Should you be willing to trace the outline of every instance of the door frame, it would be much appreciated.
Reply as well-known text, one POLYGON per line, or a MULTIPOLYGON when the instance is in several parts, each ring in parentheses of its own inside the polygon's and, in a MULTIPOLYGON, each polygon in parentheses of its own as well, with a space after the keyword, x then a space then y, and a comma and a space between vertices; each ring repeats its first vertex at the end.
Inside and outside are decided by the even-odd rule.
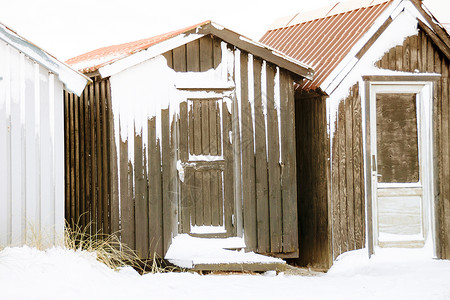
MULTIPOLYGON (((231 116, 235 113, 234 108, 236 104, 235 90, 235 86, 232 82, 228 82, 216 81, 218 82, 213 82, 208 85, 192 85, 192 83, 187 84, 183 82, 175 84, 177 92, 176 99, 177 97, 179 103, 186 102, 190 100, 213 99, 217 99, 221 98, 231 116)), ((211 233, 211 236, 222 236, 220 237, 235 236, 242 237, 243 233, 243 220, 241 204, 241 199, 235 195, 236 186, 235 177, 235 171, 230 172, 233 177, 232 198, 233 196, 234 209, 232 213, 232 226, 231 231, 224 234, 219 234, 211 233)), ((232 117, 231 127, 232 135, 228 136, 222 136, 222 139, 228 138, 233 148, 232 154, 236 152, 234 149, 236 143, 233 139, 236 131, 235 124, 235 118, 232 117)), ((176 208, 177 212, 176 219, 176 224, 179 221, 180 215, 181 188, 181 184, 179 183, 180 190, 177 192, 180 196, 176 208)), ((181 160, 179 147, 177 145, 177 154, 178 167, 183 167, 181 160)), ((235 156, 231 157, 231 165, 234 170, 234 164, 235 156)), ((223 140, 222 143, 222 156, 225 161, 225 158, 223 140)), ((224 112, 222 106, 220 110, 221 119, 223 118, 224 112)), ((202 234, 199 236, 209 237, 209 234, 202 234)), ((222 119, 220 128, 223 129, 223 119, 222 119)), ((179 144, 179 135, 176 142, 179 144)), ((225 219, 224 221, 224 227, 226 228, 225 219)), ((225 209, 224 211, 224 218, 225 216, 225 209)))
POLYGON ((428 243, 432 243, 432 247, 429 247, 430 251, 429 256, 436 257, 436 234, 434 193, 436 184, 434 174, 435 162, 433 158, 434 154, 434 126, 433 122, 434 94, 434 82, 441 77, 434 74, 419 74, 415 75, 376 76, 363 76, 365 87, 363 118, 365 118, 365 181, 366 191, 365 195, 366 211, 366 243, 370 257, 374 253, 378 245, 377 218, 377 209, 376 184, 374 181, 373 171, 375 167, 372 160, 374 149, 376 152, 376 136, 371 131, 376 120, 371 120, 371 110, 373 114, 376 93, 414 93, 418 95, 418 122, 421 123, 421 131, 419 145, 422 144, 419 151, 423 151, 419 157, 422 157, 424 161, 420 164, 424 182, 423 181, 424 194, 423 199, 424 207, 423 211, 427 218, 425 226, 427 232, 424 232, 426 248, 428 243))

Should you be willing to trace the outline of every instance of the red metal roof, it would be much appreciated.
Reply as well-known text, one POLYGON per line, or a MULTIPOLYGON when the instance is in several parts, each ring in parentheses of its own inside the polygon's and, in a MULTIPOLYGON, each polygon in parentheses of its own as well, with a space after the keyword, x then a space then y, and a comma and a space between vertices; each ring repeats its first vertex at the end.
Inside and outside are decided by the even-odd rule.
POLYGON ((151 46, 164 41, 202 25, 210 23, 212 21, 207 21, 188 27, 149 38, 117 45, 109 46, 97 49, 70 59, 65 62, 83 73, 88 73, 93 72, 106 65, 109 64, 140 51, 145 50, 151 46))
POLYGON ((318 88, 349 52, 356 43, 369 29, 380 14, 391 4, 394 0, 357 0, 353 1, 340 3, 307 13, 301 13, 277 20, 259 41, 315 68, 315 78, 311 81, 305 81, 302 87, 307 90, 318 88))

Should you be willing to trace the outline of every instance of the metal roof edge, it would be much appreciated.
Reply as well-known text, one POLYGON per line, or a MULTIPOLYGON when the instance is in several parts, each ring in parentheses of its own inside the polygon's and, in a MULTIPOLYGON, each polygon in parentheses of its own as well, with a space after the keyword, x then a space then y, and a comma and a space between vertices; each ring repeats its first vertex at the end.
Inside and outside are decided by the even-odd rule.
POLYGON ((40 64, 56 75, 69 91, 79 95, 81 94, 87 84, 92 81, 85 75, 73 69, 50 54, 18 34, 5 25, 0 22, 0 38, 6 43, 24 54, 34 61, 40 64))
MULTIPOLYGON (((263 59, 289 71, 306 78, 312 80, 314 75, 314 71, 312 67, 289 56, 269 46, 246 37, 219 25, 217 23, 211 22, 210 24, 206 24, 204 29, 207 33, 212 34, 220 38, 226 42, 235 46, 245 51, 263 59)), ((201 33, 202 29, 199 30, 201 33)))
POLYGON ((135 65, 195 40, 209 34, 216 36, 224 41, 237 47, 254 55, 262 58, 283 68, 308 79, 312 79, 314 71, 311 67, 284 54, 268 46, 250 39, 226 28, 212 21, 207 21, 192 29, 186 31, 159 43, 151 46, 145 50, 137 52, 124 58, 120 59, 102 67, 98 70, 102 78, 116 74, 135 65))
MULTIPOLYGON (((355 57, 383 25, 389 18, 395 19, 399 14, 407 8, 408 3, 412 4, 411 0, 394 0, 392 4, 386 8, 386 9, 377 19, 374 24, 365 35, 363 35, 353 48, 332 72, 328 76, 319 87, 328 94, 332 94, 346 76, 350 73, 354 66, 358 63, 359 59, 355 57)), ((419 12, 416 7, 417 14, 419 12)), ((390 25, 385 29, 388 30, 388 29, 390 25)))

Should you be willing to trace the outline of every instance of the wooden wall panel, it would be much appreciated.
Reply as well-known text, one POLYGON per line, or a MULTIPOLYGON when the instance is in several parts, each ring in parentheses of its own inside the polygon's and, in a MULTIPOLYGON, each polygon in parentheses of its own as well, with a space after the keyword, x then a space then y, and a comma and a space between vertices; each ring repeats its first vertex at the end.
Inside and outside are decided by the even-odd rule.
POLYGON ((172 108, 163 110, 155 116, 149 117, 145 128, 133 129, 137 124, 113 115, 109 80, 97 78, 85 91, 78 104, 68 92, 66 98, 67 116, 77 111, 78 120, 70 119, 67 125, 67 143, 75 150, 66 152, 68 166, 66 176, 72 180, 68 182, 66 199, 70 209, 66 210, 66 218, 75 220, 86 212, 79 225, 86 226, 92 221, 92 232, 117 233, 122 241, 144 258, 152 257, 153 253, 163 256, 177 232, 185 232, 191 224, 178 225, 184 223, 224 225, 228 232, 239 234, 237 227, 239 219, 235 213, 243 213, 244 232, 248 250, 288 257, 298 257, 297 194, 294 117, 294 80, 292 74, 228 45, 224 47, 223 42, 209 35, 163 54, 169 66, 178 72, 206 71, 220 65, 224 54, 227 58, 226 69, 228 78, 241 81, 235 86, 241 90, 221 103, 211 102, 207 105, 197 105, 196 100, 181 103, 180 110, 187 120, 171 115, 172 108), (180 182, 176 167, 177 159, 185 160, 179 153, 223 155, 226 162, 222 176, 220 172, 185 172, 185 182, 180 182), (210 210, 220 204, 216 200, 223 191, 225 202, 222 210, 213 209, 220 214, 204 214, 204 208, 210 210), (180 191, 190 190, 186 199, 178 199, 180 191), (196 182, 202 182, 205 190, 195 189, 196 182), (240 74, 235 74, 235 64, 240 66, 240 74), (79 123, 79 132, 75 133, 75 122, 79 123), (200 137, 188 140, 188 135, 200 137), (77 191, 86 197, 77 197, 77 191), (191 129, 202 134, 194 135, 191 129), (116 125, 120 132, 113 132, 116 125), (234 103, 229 110, 230 99, 234 103), (202 201, 193 201, 195 196, 202 201), (186 121, 194 126, 186 126, 186 121), (232 217, 223 219, 224 215, 232 217))
POLYGON ((434 89, 433 117, 434 131, 435 175, 435 207, 437 243, 437 254, 439 258, 450 259, 450 189, 449 185, 450 179, 449 167, 450 163, 450 146, 449 129, 450 123, 449 96, 449 61, 436 46, 431 39, 424 31, 420 30, 418 35, 407 38, 403 45, 397 46, 397 51, 393 54, 385 54, 383 58, 375 64, 379 67, 386 68, 384 61, 410 60, 410 68, 406 68, 405 64, 398 65, 389 63, 389 69, 396 71, 412 71, 416 70, 423 73, 432 72, 441 74, 441 79, 436 82, 434 89))
POLYGON ((332 242, 333 246, 332 251, 334 260, 342 253, 348 251, 362 248, 365 244, 365 199, 363 178, 364 163, 362 153, 362 124, 361 99, 359 93, 359 87, 357 83, 351 88, 348 97, 340 102, 336 113, 335 130, 332 143, 331 184, 332 195, 331 200, 332 212, 330 221, 332 225, 332 242))
MULTIPOLYGON (((328 269, 331 265, 331 234, 330 217, 333 213, 329 206, 329 190, 328 186, 329 178, 329 149, 326 114, 326 98, 315 93, 305 93, 297 92, 295 101, 295 120, 297 175, 298 215, 299 259, 295 262, 301 266, 308 266, 320 269, 328 269)), ((340 219, 332 218, 333 222, 340 219)))

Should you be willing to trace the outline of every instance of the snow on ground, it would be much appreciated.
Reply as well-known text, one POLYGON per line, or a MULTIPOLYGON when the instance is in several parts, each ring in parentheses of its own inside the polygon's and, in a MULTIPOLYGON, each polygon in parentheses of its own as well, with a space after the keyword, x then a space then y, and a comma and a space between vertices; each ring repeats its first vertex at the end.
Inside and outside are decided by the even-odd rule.
POLYGON ((148 274, 141 276, 129 267, 116 272, 97 262, 93 256, 85 252, 77 252, 55 248, 40 252, 34 248, 22 247, 20 248, 7 248, 0 252, 0 299, 161 299, 254 299, 442 299, 450 299, 450 261, 435 260, 424 258, 412 251, 398 251, 391 250, 380 252, 369 260, 364 250, 349 252, 340 257, 328 274, 314 277, 305 277, 281 274, 276 276, 272 273, 265 275, 202 275, 187 273, 148 274))

